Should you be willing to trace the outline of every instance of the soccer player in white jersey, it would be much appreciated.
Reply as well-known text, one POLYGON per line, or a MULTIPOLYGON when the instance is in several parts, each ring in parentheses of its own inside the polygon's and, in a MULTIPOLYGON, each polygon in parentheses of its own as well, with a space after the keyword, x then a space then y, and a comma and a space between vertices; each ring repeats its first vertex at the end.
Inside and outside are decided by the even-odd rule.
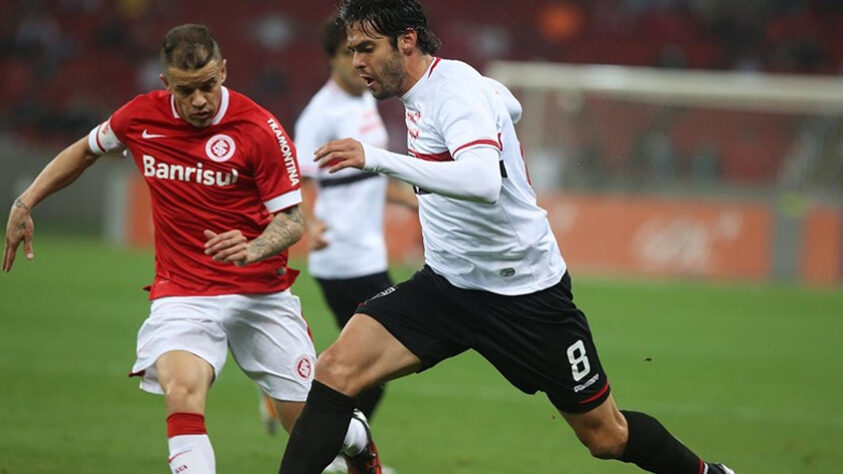
MULTIPOLYGON (((216 458, 204 424, 207 391, 223 367, 229 348, 245 373, 272 398, 282 425, 290 431, 298 416, 311 382, 315 351, 297 297, 289 291, 298 272, 287 267, 287 248, 302 236, 300 176, 293 144, 274 116, 243 95, 224 87, 227 65, 210 31, 203 25, 181 25, 167 33, 161 51, 163 89, 138 96, 52 160, 13 205, 8 221, 2 270, 7 273, 12 268, 17 247, 23 241, 27 258, 33 259, 31 210, 43 199, 71 183, 103 154, 126 152, 143 175, 150 191, 155 229, 155 279, 150 287, 151 311, 138 333, 137 358, 131 374, 141 377, 141 389, 164 395, 167 412, 168 460, 172 473, 214 474, 216 458)), ((357 416, 345 427, 345 451, 350 457, 349 473, 373 473, 378 462, 364 418, 357 416)))
MULTIPOLYGON (((417 201, 409 186, 381 175, 350 168, 333 174, 319 168, 308 158, 300 162, 304 188, 310 188, 316 200, 302 203, 306 229, 309 235, 308 270, 317 282, 338 326, 342 328, 352 316, 360 303, 393 284, 388 272, 387 252, 383 226, 385 202, 417 210, 417 201)), ((323 25, 321 45, 330 65, 330 78, 308 103, 295 124, 294 138, 299 156, 311 157, 316 149, 328 141, 348 137, 385 149, 388 143, 387 131, 378 112, 376 101, 353 66, 351 52, 346 46, 346 29, 333 16, 323 25)), ((357 396, 357 406, 370 422, 384 392, 384 384, 379 384, 357 396)), ((338 456, 325 472, 344 472, 345 460, 338 456)))
POLYGON ((440 43, 427 27, 426 15, 416 0, 344 0, 338 17, 347 25, 349 47, 354 51, 354 64, 376 98, 399 97, 406 108, 409 156, 394 154, 351 139, 330 142, 314 153, 319 165, 335 172, 351 167, 396 177, 417 186, 427 265, 407 281, 385 291, 361 305, 336 342, 318 358, 315 379, 304 410, 293 431, 279 471, 283 474, 315 474, 330 461, 342 441, 344 428, 354 408, 353 396, 384 380, 431 368, 442 360, 473 348, 487 359, 515 386, 528 394, 543 391, 595 457, 633 463, 647 471, 665 474, 732 473, 726 466, 704 462, 648 414, 617 410, 584 314, 574 305, 569 275, 546 218, 529 183, 513 121, 501 93, 466 63, 434 57, 440 43))

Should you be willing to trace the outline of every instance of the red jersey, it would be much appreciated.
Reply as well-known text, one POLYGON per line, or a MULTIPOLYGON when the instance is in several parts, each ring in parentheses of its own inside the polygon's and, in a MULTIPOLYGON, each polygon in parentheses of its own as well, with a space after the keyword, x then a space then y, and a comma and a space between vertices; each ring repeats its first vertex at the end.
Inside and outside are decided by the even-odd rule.
POLYGON ((298 272, 286 269, 288 251, 243 267, 213 261, 211 255, 204 254, 205 228, 218 233, 239 229, 247 239, 252 240, 261 234, 276 213, 301 203, 300 176, 293 143, 273 115, 243 95, 222 87, 220 106, 210 126, 201 129, 191 126, 178 115, 172 95, 166 91, 155 91, 136 97, 88 134, 89 148, 100 155, 113 150, 127 149, 145 179, 151 194, 155 248, 155 279, 150 292, 151 299, 167 296, 208 296, 224 294, 250 294, 282 291, 292 285, 298 272))

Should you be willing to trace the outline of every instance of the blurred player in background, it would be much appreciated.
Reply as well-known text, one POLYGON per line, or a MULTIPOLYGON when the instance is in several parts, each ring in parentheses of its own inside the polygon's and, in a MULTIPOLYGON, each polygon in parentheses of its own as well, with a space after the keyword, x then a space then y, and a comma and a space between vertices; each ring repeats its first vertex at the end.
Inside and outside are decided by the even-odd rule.
MULTIPOLYGON (((359 74, 354 70, 351 51, 346 47, 346 29, 333 17, 323 25, 321 42, 330 66, 330 78, 311 100, 297 120, 294 135, 304 186, 311 188, 316 198, 313 206, 306 202, 302 205, 310 249, 308 261, 310 275, 314 276, 339 327, 344 327, 360 303, 393 284, 388 272, 388 264, 383 225, 385 201, 415 210, 417 206, 415 195, 406 184, 390 180, 383 175, 351 169, 332 174, 315 166, 312 160, 313 152, 324 143, 349 136, 381 148, 386 148, 388 141, 387 133, 377 109, 376 101, 368 91, 359 74)), ((384 391, 382 383, 356 396, 356 405, 370 421, 384 391)), ((344 459, 338 456, 326 472, 344 472, 344 459)), ((274 418, 264 415, 266 423, 272 423, 274 418)))
MULTIPOLYGON (((305 228, 299 207, 301 202, 300 177, 294 146, 274 116, 244 96, 223 86, 226 78, 226 63, 210 31, 204 25, 182 25, 168 32, 160 52, 165 89, 138 96, 52 160, 13 205, 7 227, 3 271, 11 271, 18 245, 23 241, 26 258, 33 258, 31 210, 43 199, 74 181, 85 169, 106 153, 124 153, 135 161, 150 189, 155 230, 155 279, 150 288, 151 314, 139 330, 133 375, 141 376, 141 389, 165 395, 170 467, 173 473, 215 473, 214 452, 205 428, 205 406, 207 391, 222 369, 229 347, 238 365, 272 399, 282 425, 289 431, 298 416, 311 383, 315 353, 298 299, 289 290, 299 272, 287 268, 287 248, 300 239, 305 228)), ((344 453, 367 456, 365 462, 371 464, 369 431, 361 414, 347 424, 344 453)))
POLYGON ((354 52, 353 64, 377 99, 397 97, 405 104, 409 158, 351 139, 332 141, 316 151, 319 166, 334 172, 351 168, 381 173, 407 181, 417 188, 427 264, 411 278, 361 304, 336 342, 319 356, 314 382, 304 410, 293 431, 279 471, 283 474, 317 474, 333 458, 355 406, 353 397, 369 387, 389 379, 430 368, 445 359, 473 348, 491 362, 514 386, 527 393, 543 391, 595 457, 633 463, 647 471, 664 474, 732 474, 724 465, 707 463, 671 435, 657 420, 643 413, 617 410, 585 316, 572 301, 571 280, 543 209, 537 206, 520 150, 510 95, 463 62, 434 57, 441 43, 428 29, 426 16, 417 0, 344 0, 339 16, 348 28, 348 45, 354 52))

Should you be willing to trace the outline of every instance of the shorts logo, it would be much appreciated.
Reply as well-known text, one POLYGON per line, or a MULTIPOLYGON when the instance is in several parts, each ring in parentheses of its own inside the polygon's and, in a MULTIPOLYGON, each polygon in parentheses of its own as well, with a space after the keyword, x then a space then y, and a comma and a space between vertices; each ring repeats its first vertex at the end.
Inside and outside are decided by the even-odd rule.
POLYGON ((370 301, 390 294, 394 292, 396 289, 395 285, 385 289, 381 291, 367 300, 365 301, 370 301))
POLYGON ((584 383, 579 385, 574 386, 574 393, 578 393, 586 389, 598 381, 599 377, 599 374, 596 374, 584 383))
POLYGON ((235 144, 232 138, 224 134, 219 134, 210 138, 206 144, 205 150, 207 157, 216 162, 224 162, 230 159, 234 155, 236 148, 235 144))
POLYGON ((306 381, 311 379, 313 366, 312 362, 308 356, 301 356, 296 363, 296 373, 301 379, 306 381))

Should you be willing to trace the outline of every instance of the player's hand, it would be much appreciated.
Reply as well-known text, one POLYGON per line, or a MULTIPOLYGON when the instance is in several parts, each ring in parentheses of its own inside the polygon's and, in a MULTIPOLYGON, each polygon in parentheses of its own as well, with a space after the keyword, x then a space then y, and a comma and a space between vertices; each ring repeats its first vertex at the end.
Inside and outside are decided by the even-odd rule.
POLYGON ((237 230, 227 231, 219 234, 209 230, 205 230, 204 235, 207 240, 205 244, 205 254, 212 255, 212 260, 225 263, 232 263, 238 266, 243 266, 253 262, 255 260, 250 258, 248 247, 248 241, 241 231, 237 230))
POLYGON ((318 164, 319 168, 328 168, 329 173, 333 173, 346 168, 353 168, 362 169, 365 164, 365 156, 364 149, 361 143, 356 140, 349 138, 329 142, 318 149, 314 153, 314 161, 318 164))
POLYGON ((330 242, 325 239, 324 233, 327 231, 327 225, 323 222, 312 218, 312 221, 308 223, 308 245, 311 250, 320 250, 326 248, 330 242))
POLYGON ((24 203, 19 199, 17 199, 11 209, 6 229, 4 253, 2 267, 2 272, 9 272, 13 265, 17 249, 22 240, 24 243, 24 251, 27 259, 31 260, 35 257, 32 244, 34 232, 34 223, 30 215, 31 208, 24 203))

